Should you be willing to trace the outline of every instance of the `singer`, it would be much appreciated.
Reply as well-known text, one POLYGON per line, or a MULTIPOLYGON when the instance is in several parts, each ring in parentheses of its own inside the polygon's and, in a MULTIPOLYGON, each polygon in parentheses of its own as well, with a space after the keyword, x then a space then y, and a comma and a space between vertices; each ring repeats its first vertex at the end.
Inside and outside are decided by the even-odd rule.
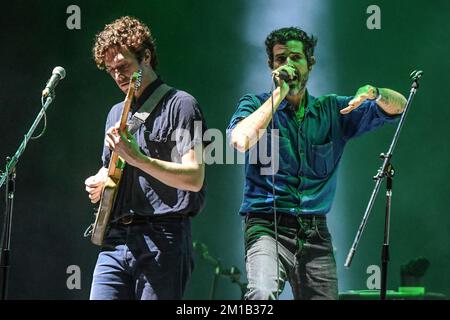
MULTIPOLYGON (((202 140, 194 140, 194 120, 203 122, 202 129, 206 129, 201 111, 195 98, 183 91, 172 88, 159 102, 135 133, 119 132, 117 124, 124 106, 123 102, 113 106, 107 117, 105 143, 102 156, 103 166, 95 175, 85 179, 86 190, 92 203, 98 203, 106 180, 111 150, 117 152, 126 162, 112 214, 112 219, 94 270, 90 296, 92 300, 130 299, 143 300, 181 299, 193 267, 193 255, 190 219, 203 209, 205 196, 204 177, 204 166, 201 162, 202 140), (190 135, 191 139, 176 137, 171 133, 185 129, 190 135)), ((148 27, 134 18, 125 16, 109 24, 97 35, 93 51, 94 58, 99 69, 106 69, 121 91, 126 93, 133 73, 141 69, 142 77, 140 88, 136 91, 131 113, 136 114, 163 84, 162 79, 156 74, 157 60, 155 43, 148 27)))
POLYGON ((403 111, 406 101, 404 96, 390 89, 367 85, 360 87, 354 96, 341 96, 333 94, 315 97, 310 94, 306 87, 309 75, 316 62, 313 52, 318 39, 295 27, 276 29, 268 35, 265 41, 268 63, 277 86, 273 92, 258 94, 249 94, 242 97, 228 127, 234 148, 246 153, 246 170, 244 195, 239 214, 245 217, 245 254, 248 283, 246 299, 276 299, 283 290, 285 282, 289 281, 295 299, 338 299, 336 266, 333 251, 332 238, 328 230, 326 217, 331 207, 336 187, 337 169, 346 144, 350 139, 389 123, 395 122, 403 111), (269 153, 279 161, 279 169, 271 175, 261 175, 261 162, 249 161, 249 151, 262 147, 263 140, 269 153), (271 147, 271 139, 278 139, 278 150, 271 147), (262 135, 267 135, 266 139, 261 139, 262 135))

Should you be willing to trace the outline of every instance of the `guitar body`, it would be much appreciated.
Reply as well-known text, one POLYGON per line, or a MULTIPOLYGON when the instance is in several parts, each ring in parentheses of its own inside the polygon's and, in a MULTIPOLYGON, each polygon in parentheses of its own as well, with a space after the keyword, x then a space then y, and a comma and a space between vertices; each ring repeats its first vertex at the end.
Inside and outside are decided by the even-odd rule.
MULTIPOLYGON (((108 176, 102 191, 99 208, 95 215, 95 221, 92 225, 90 233, 92 243, 99 246, 103 245, 103 241, 110 221, 112 212, 115 202, 123 170, 125 163, 121 157, 116 152, 112 152, 108 170, 108 176)), ((134 73, 131 79, 124 105, 119 127, 119 130, 123 132, 126 130, 126 123, 135 90, 139 89, 140 83, 140 74, 134 73)))
POLYGON ((102 193, 99 207, 93 227, 91 237, 91 241, 93 244, 101 246, 106 232, 107 227, 109 223, 112 211, 116 198, 120 180, 116 181, 109 177, 108 177, 103 189, 102 193))

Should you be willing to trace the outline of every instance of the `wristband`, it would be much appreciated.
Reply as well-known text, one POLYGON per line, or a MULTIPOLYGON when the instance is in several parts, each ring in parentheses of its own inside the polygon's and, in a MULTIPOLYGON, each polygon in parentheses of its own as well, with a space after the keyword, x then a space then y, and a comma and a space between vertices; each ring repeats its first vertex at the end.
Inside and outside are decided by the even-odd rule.
POLYGON ((377 103, 379 102, 381 98, 381 94, 379 89, 377 88, 379 87, 375 87, 376 91, 376 97, 373 99, 371 99, 377 103))

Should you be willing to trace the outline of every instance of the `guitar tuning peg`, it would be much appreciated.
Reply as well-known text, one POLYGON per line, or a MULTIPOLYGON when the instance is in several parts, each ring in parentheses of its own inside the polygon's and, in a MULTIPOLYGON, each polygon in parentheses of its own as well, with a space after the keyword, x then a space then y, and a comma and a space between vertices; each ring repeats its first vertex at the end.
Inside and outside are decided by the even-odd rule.
POLYGON ((142 77, 142 69, 140 69, 135 73, 136 75, 135 90, 139 89, 140 85, 141 87, 142 77))

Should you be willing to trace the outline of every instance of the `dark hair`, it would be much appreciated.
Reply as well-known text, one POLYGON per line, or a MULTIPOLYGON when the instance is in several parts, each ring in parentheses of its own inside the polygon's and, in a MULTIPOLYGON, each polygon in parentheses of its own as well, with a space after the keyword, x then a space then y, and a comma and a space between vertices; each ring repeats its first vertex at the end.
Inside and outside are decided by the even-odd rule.
POLYGON ((130 52, 134 54, 139 63, 143 60, 146 48, 151 51, 151 65, 154 71, 157 65, 156 47, 150 31, 148 27, 137 19, 128 16, 124 16, 105 26, 105 28, 98 34, 96 36, 95 44, 93 48, 93 55, 98 68, 103 69, 105 68, 105 55, 108 49, 126 47, 130 52))
POLYGON ((307 60, 309 67, 312 63, 311 58, 314 54, 314 49, 317 43, 317 39, 312 35, 308 36, 306 32, 296 27, 287 27, 272 31, 267 37, 265 41, 266 51, 269 59, 269 63, 272 68, 273 66, 273 47, 277 44, 285 44, 291 40, 297 40, 303 43, 304 50, 307 60))

